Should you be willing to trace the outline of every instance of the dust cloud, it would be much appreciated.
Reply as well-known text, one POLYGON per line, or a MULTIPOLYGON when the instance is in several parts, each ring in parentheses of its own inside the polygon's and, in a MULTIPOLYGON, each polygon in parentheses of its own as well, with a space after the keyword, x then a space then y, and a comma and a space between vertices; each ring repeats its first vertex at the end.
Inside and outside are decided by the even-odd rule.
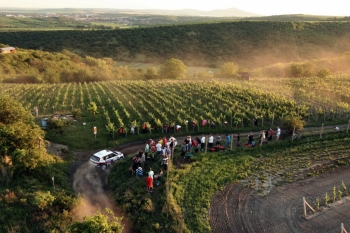
POLYGON ((75 210, 77 217, 81 220, 86 216, 91 216, 95 214, 99 210, 103 210, 106 208, 108 208, 114 212, 115 216, 119 217, 123 217, 122 223, 124 227, 123 233, 131 233, 132 231, 131 226, 127 219, 123 215, 121 209, 117 207, 114 201, 111 193, 107 185, 107 181, 109 170, 104 171, 91 165, 89 161, 83 163, 79 166, 74 174, 73 179, 73 188, 76 193, 84 199, 84 204, 80 205, 75 210))

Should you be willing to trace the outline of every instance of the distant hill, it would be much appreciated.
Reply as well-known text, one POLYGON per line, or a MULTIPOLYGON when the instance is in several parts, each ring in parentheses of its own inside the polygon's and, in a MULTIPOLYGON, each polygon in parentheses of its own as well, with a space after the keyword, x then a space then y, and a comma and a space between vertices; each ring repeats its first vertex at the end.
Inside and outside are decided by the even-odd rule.
POLYGON ((150 9, 139 9, 135 10, 127 9, 100 8, 31 8, 0 8, 0 12, 11 12, 26 13, 24 12, 33 13, 45 13, 49 12, 54 13, 68 13, 66 14, 75 13, 80 14, 84 13, 91 14, 101 14, 106 13, 110 14, 117 13, 141 14, 164 15, 191 16, 198 16, 221 17, 256 17, 260 15, 252 13, 233 8, 225 9, 218 9, 210 11, 201 11, 192 9, 174 10, 150 9))
POLYGON ((77 53, 82 56, 87 55, 100 58, 109 57, 121 61, 136 61, 150 63, 161 63, 170 58, 177 58, 183 61, 188 65, 199 66, 209 66, 216 67, 225 62, 234 61, 242 66, 250 68, 258 66, 263 66, 279 62, 302 61, 306 59, 320 58, 322 56, 331 57, 339 55, 350 50, 349 34, 350 30, 350 22, 303 22, 261 21, 239 21, 235 22, 202 24, 187 24, 175 26, 145 27, 140 27, 133 29, 103 30, 39 31, 17 31, 0 33, 0 43, 8 44, 12 46, 31 49, 40 49, 53 52, 61 51, 65 49, 77 53))
POLYGON ((210 11, 201 11, 192 9, 174 10, 159 10, 155 9, 135 10, 128 10, 131 12, 137 12, 150 14, 165 15, 176 15, 197 16, 201 16, 222 17, 253 17, 260 16, 257 14, 244 11, 234 8, 230 8, 228 9, 218 9, 210 11))

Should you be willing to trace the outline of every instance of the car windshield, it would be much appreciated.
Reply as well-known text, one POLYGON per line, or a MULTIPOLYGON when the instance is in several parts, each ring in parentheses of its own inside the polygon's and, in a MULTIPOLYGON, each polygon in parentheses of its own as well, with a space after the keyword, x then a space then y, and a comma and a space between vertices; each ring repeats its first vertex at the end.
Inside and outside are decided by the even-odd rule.
POLYGON ((100 158, 96 156, 92 156, 91 159, 96 162, 99 162, 100 160, 100 158))

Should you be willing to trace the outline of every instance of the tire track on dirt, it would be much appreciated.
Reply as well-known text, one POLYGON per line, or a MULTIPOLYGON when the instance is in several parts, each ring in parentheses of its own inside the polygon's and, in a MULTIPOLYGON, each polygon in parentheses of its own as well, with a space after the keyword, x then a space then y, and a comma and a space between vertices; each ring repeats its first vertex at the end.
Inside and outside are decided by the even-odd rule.
POLYGON ((303 195, 311 205, 315 207, 315 201, 318 196, 322 200, 322 198, 327 191, 330 197, 334 186, 339 188, 343 180, 347 187, 350 187, 350 164, 338 169, 316 177, 281 186, 274 189, 266 196, 263 197, 256 195, 252 189, 244 189, 238 184, 232 184, 227 186, 224 190, 217 193, 213 198, 210 208, 210 224, 214 232, 274 232, 278 233, 287 232, 293 232, 297 233, 304 232, 330 233, 335 232, 339 232, 341 223, 345 223, 345 227, 350 228, 350 201, 334 207, 318 211, 314 218, 309 219, 305 219, 303 215, 302 199, 303 195))

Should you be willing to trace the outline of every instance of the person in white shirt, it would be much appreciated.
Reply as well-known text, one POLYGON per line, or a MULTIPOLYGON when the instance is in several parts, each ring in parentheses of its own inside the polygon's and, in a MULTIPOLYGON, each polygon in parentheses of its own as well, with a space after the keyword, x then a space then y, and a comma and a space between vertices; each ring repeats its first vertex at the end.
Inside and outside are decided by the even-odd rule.
POLYGON ((135 128, 134 125, 131 125, 130 132, 132 134, 136 133, 135 132, 135 128))
POLYGON ((212 134, 210 134, 210 136, 208 140, 208 147, 211 148, 212 148, 213 144, 214 138, 212 134))
POLYGON ((335 126, 334 129, 335 131, 339 131, 339 127, 337 126, 335 126))
POLYGON ((154 177, 154 173, 152 169, 153 168, 148 168, 151 170, 148 172, 148 174, 152 179, 152 181, 154 177))
POLYGON ((162 155, 162 145, 158 142, 156 145, 157 153, 158 155, 162 155))
POLYGON ((281 131, 281 130, 279 126, 277 128, 277 134, 276 135, 278 141, 280 139, 281 131))
POLYGON ((204 151, 205 147, 206 138, 205 138, 204 134, 202 134, 201 143, 201 150, 204 151))

